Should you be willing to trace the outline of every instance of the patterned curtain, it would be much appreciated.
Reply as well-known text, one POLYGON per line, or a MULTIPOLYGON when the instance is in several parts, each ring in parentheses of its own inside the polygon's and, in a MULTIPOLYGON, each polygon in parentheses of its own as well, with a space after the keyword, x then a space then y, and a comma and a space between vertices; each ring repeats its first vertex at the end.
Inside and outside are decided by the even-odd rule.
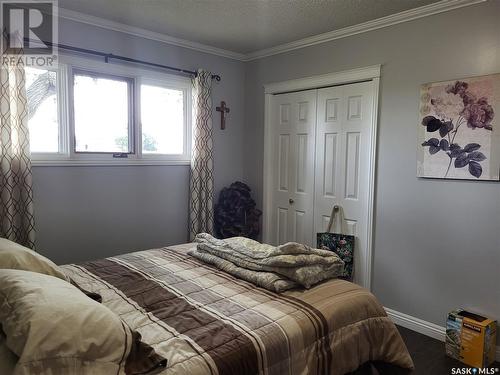
POLYGON ((27 102, 25 88, 25 79, 24 68, 21 64, 16 67, 0 67, 0 80, 1 84, 0 101, 0 229, 0 237, 4 237, 30 248, 34 248, 35 235, 33 205, 32 177, 30 155, 28 126, 27 121, 27 102))
POLYGON ((214 221, 213 204, 214 186, 213 163, 212 120, 212 102, 211 97, 212 79, 212 75, 209 71, 199 70, 197 76, 194 80, 194 88, 193 101, 194 111, 193 142, 191 163, 190 186, 189 236, 192 241, 196 234, 203 232, 212 234, 214 221))

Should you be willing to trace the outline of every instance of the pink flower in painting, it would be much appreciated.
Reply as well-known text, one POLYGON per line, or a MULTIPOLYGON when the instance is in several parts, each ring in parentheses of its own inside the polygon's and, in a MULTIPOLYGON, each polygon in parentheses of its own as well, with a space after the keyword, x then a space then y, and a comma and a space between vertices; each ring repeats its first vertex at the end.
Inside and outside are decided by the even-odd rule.
POLYGON ((464 108, 463 112, 463 116, 467 121, 467 126, 471 128, 484 128, 488 130, 492 130, 492 125, 491 123, 494 117, 494 111, 491 105, 488 104, 487 98, 482 97, 474 103, 469 104, 464 108))
POLYGON ((468 91, 466 91, 461 97, 464 105, 466 106, 472 104, 476 101, 477 97, 472 93, 468 91))
POLYGON ((461 97, 464 95, 468 88, 468 83, 461 81, 457 81, 452 85, 448 85, 445 90, 447 93, 451 93, 455 95, 459 95, 461 97))

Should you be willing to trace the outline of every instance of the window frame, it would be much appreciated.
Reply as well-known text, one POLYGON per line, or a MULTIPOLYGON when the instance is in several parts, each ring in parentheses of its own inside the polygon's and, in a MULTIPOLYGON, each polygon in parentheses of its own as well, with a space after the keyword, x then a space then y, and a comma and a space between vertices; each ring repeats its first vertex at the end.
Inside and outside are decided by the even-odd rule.
POLYGON ((67 157, 68 145, 68 135, 66 123, 67 123, 67 104, 65 103, 67 90, 66 89, 67 71, 66 67, 61 66, 58 68, 45 68, 44 70, 50 71, 56 73, 56 86, 58 129, 58 152, 31 152, 32 164, 36 165, 37 160, 54 160, 59 161, 63 160, 67 157))
POLYGON ((132 155, 136 153, 135 140, 134 136, 136 123, 135 118, 135 79, 128 77, 88 70, 78 69, 73 68, 70 81, 70 93, 69 91, 71 107, 70 128, 72 129, 71 146, 71 152, 76 155, 92 155, 123 154, 132 155), (74 110, 74 81, 75 75, 107 79, 119 81, 127 83, 128 95, 128 122, 127 131, 129 139, 128 152, 99 151, 77 151, 76 146, 76 120, 74 110))
POLYGON ((192 126, 188 126, 191 122, 192 109, 188 110, 192 108, 190 84, 185 87, 180 87, 172 82, 171 80, 164 79, 160 80, 147 77, 143 77, 138 81, 137 89, 138 117, 138 129, 136 138, 140 143, 140 147, 137 147, 141 157, 145 160, 186 160, 190 161, 191 152, 190 151, 191 146, 192 126), (142 125, 141 88, 143 84, 153 86, 181 91, 183 92, 183 107, 184 111, 183 116, 184 120, 183 133, 183 154, 167 154, 143 153, 142 146, 142 125))
POLYGON ((192 117, 193 113, 192 102, 192 83, 189 77, 178 76, 155 70, 147 70, 140 67, 106 63, 98 60, 66 55, 60 55, 58 68, 49 70, 56 71, 57 77, 57 89, 59 132, 59 153, 31 153, 32 166, 98 166, 141 165, 189 165, 191 158, 192 117), (112 157, 119 153, 107 152, 76 152, 76 146, 73 98, 73 75, 80 72, 100 76, 130 80, 132 88, 130 95, 131 99, 130 111, 132 123, 129 127, 129 135, 132 141, 131 145, 132 153, 120 153, 126 157, 112 157), (183 154, 142 154, 142 147, 141 104, 140 90, 142 84, 168 88, 183 91, 184 101, 184 131, 183 154))

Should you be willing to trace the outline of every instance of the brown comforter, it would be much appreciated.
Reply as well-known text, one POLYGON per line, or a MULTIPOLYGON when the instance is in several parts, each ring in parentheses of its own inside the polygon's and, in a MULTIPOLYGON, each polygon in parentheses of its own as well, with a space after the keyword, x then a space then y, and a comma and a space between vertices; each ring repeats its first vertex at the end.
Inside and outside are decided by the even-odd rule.
POLYGON ((64 271, 83 288, 102 295, 102 303, 118 314, 131 328, 139 331, 144 341, 153 346, 157 353, 168 359, 168 367, 163 374, 215 375, 276 374, 343 374, 355 370, 364 363, 370 361, 383 361, 405 368, 413 368, 412 361, 398 332, 380 304, 372 294, 354 284, 340 280, 331 280, 308 290, 297 290, 278 294, 261 289, 201 262, 185 253, 195 245, 188 244, 133 253, 77 265, 63 265, 64 271))

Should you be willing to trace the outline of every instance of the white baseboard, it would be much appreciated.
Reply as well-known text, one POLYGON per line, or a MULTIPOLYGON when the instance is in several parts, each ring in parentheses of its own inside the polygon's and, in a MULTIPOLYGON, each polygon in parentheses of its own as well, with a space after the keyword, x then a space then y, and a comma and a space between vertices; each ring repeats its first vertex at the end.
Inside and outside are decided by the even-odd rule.
POLYGON ((396 324, 414 331, 439 340, 444 342, 446 335, 446 331, 444 327, 422 320, 400 312, 393 310, 389 308, 385 308, 388 315, 393 321, 396 324))
MULTIPOLYGON (((437 325, 403 313, 393 310, 389 308, 385 308, 388 315, 393 321, 396 324, 414 331, 433 338, 444 342, 446 335, 446 331, 445 327, 437 325)), ((496 360, 500 362, 500 346, 496 346, 496 360)))

